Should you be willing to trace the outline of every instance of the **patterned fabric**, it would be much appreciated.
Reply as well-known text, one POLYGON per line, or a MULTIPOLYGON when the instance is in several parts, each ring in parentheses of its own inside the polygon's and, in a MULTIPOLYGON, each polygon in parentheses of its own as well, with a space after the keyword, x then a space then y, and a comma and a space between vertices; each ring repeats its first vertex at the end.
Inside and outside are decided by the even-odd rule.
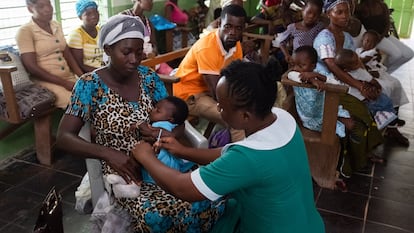
MULTIPOLYGON (((141 137, 138 131, 130 130, 131 125, 141 121, 149 122, 149 114, 155 103, 168 96, 164 85, 157 75, 147 67, 139 66, 138 70, 141 75, 140 90, 141 95, 136 102, 128 102, 106 85, 95 72, 84 74, 76 84, 71 99, 71 103, 66 110, 66 114, 82 117, 84 121, 89 121, 96 132, 96 143, 129 154, 136 143, 141 137)), ((133 218, 133 226, 136 232, 193 232, 208 231, 223 211, 223 207, 220 201, 216 203, 208 201, 189 203, 176 198, 168 194, 156 185, 143 183, 141 187, 141 194, 138 198, 132 199, 122 198, 116 199, 118 205, 127 210, 133 218)), ((103 174, 116 173, 103 161, 103 174)))
POLYGON ((296 50, 298 47, 306 45, 312 46, 313 44, 314 39, 318 34, 320 31, 324 29, 324 25, 322 22, 318 22, 314 27, 307 31, 298 30, 296 27, 296 23, 289 24, 287 28, 284 32, 278 34, 278 36, 277 40, 282 42, 280 42, 280 44, 285 45, 289 42, 290 39, 293 39, 293 50, 296 50))
POLYGON ((85 12, 87 9, 92 8, 97 9, 98 7, 96 3, 92 0, 78 0, 75 5, 76 11, 78 17, 81 17, 84 11, 85 12))
MULTIPOLYGON (((48 110, 53 108, 54 106, 55 97, 53 93, 44 88, 40 86, 35 84, 30 85, 25 87, 25 88, 15 92, 17 103, 19 107, 20 113, 20 117, 23 119, 27 119, 33 117, 38 116, 48 110)), ((8 118, 8 115, 6 107, 6 100, 4 95, 0 93, 0 116, 5 117, 3 118, 8 118)))
POLYGON ((122 14, 111 16, 108 20, 101 28, 100 35, 98 43, 99 47, 103 49, 105 45, 112 45, 119 41, 123 39, 131 38, 138 39, 144 39, 144 34, 145 26, 142 21, 142 20, 136 17, 122 14))
MULTIPOLYGON (((322 131, 323 115, 325 92, 320 92, 315 89, 306 88, 294 87, 296 107, 298 114, 302 121, 304 127, 313 130, 318 131, 322 131)), ((329 48, 326 50, 319 50, 315 47, 315 43, 320 43, 316 41, 319 41, 321 37, 325 38, 324 33, 329 32, 326 28, 317 35, 314 41, 314 46, 318 52, 318 62, 322 60, 321 56, 325 58, 328 57, 335 57, 334 52, 330 46, 321 46, 324 48, 329 48), (318 51, 322 51, 325 55, 321 55, 318 51)), ((345 126, 341 122, 337 122, 336 132, 339 136, 344 137, 345 135, 345 126)), ((346 118, 350 117, 349 113, 340 106, 339 105, 338 112, 338 116, 346 118)), ((328 77, 332 77, 332 74, 327 72, 322 72, 319 68, 318 70, 318 64, 315 71, 324 75, 328 77)))
POLYGON ((387 67, 375 59, 379 56, 378 50, 374 49, 366 51, 362 51, 362 48, 357 48, 356 51, 358 55, 362 58, 369 56, 374 57, 365 64, 369 71, 378 71, 379 77, 376 79, 382 88, 382 92, 391 98, 394 106, 395 107, 401 106, 405 104, 409 103, 409 101, 406 93, 402 86, 401 82, 395 77, 390 75, 387 71, 387 67))

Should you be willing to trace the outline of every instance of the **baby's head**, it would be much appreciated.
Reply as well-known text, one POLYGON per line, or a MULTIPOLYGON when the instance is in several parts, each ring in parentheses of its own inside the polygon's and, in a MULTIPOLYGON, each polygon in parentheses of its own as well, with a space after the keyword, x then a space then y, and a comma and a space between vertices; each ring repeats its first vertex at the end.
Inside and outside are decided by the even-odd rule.
POLYGON ((353 51, 348 49, 342 49, 338 51, 335 57, 335 63, 338 67, 347 72, 350 71, 355 70, 361 67, 361 63, 360 59, 357 54, 353 51))
POLYGON ((187 105, 182 99, 172 96, 168 96, 157 103, 154 108, 151 112, 149 117, 151 122, 162 121, 168 121, 174 124, 175 124, 179 125, 184 123, 184 122, 188 116, 188 112, 189 112, 187 105))
POLYGON ((369 30, 365 32, 362 38, 362 48, 365 50, 370 50, 376 47, 376 45, 380 42, 381 38, 381 37, 376 31, 372 30, 369 30))
POLYGON ((315 69, 317 61, 318 56, 316 50, 311 46, 301 46, 295 50, 293 54, 294 64, 293 70, 299 72, 311 72, 315 69))

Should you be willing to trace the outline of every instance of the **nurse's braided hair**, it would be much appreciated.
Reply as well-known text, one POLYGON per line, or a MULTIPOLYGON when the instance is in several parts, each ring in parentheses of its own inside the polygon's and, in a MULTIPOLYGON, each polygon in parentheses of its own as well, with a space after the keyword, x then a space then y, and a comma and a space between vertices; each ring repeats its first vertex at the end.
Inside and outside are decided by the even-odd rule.
POLYGON ((228 86, 228 97, 233 100, 231 104, 236 108, 241 109, 246 109, 250 111, 263 119, 271 110, 275 102, 277 94, 277 81, 280 81, 281 75, 281 67, 276 59, 270 59, 268 64, 264 66, 256 63, 239 61, 235 61, 221 71, 221 76, 225 76, 228 86))

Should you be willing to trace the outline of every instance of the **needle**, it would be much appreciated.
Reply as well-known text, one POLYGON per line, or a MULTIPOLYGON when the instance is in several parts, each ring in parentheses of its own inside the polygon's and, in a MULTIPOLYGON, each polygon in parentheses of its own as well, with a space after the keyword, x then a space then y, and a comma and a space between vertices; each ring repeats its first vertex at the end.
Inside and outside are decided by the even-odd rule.
POLYGON ((160 129, 157 139, 157 142, 161 141, 160 140, 161 135, 162 133, 162 129, 160 129))

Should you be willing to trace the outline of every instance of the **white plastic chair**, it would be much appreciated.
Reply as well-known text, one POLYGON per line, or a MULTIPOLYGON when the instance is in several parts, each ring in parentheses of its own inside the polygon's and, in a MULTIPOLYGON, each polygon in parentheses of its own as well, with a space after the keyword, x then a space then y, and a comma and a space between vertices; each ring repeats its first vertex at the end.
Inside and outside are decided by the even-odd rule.
MULTIPOLYGON (((94 208, 99 198, 105 190, 104 185, 101 162, 97 159, 86 159, 86 165, 89 176, 90 188, 91 186, 92 204, 94 208)), ((201 134, 186 120, 185 123, 185 135, 191 145, 197 148, 208 148, 208 140, 201 134)), ((85 124, 80 131, 79 136, 88 141, 92 140, 91 139, 90 134, 90 124, 85 124)))

